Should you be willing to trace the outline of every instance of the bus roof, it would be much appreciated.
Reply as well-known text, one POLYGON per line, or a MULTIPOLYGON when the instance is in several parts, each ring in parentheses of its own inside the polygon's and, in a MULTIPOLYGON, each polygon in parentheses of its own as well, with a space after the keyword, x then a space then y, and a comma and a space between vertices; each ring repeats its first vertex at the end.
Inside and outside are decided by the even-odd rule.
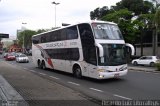
POLYGON ((32 36, 36 36, 47 33, 61 29, 65 28, 76 25, 86 23, 90 24, 95 23, 105 23, 109 24, 118 25, 116 23, 107 21, 94 20, 83 22, 79 22, 75 24, 73 24, 66 26, 59 27, 55 29, 49 31, 43 32, 32 36))

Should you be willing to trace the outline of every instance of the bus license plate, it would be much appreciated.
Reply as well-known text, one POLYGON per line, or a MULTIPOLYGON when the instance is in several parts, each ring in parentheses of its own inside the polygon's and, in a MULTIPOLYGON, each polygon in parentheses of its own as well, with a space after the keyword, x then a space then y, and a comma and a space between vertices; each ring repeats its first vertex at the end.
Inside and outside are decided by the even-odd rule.
POLYGON ((115 77, 119 77, 119 73, 117 73, 113 76, 115 77))

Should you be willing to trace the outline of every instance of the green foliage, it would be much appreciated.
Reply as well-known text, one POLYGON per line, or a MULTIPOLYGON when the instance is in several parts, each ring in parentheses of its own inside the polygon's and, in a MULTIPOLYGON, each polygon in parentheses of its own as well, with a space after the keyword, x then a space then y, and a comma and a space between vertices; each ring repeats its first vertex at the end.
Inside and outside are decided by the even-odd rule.
POLYGON ((136 37, 135 35, 138 33, 139 33, 139 28, 138 30, 139 24, 142 24, 138 21, 132 21, 132 19, 130 19, 134 16, 132 14, 134 13, 130 11, 127 10, 129 9, 122 9, 118 11, 116 11, 113 13, 107 14, 106 16, 102 17, 102 20, 107 21, 111 21, 117 23, 120 28, 122 33, 124 37, 127 42, 134 42, 136 37))
MULTIPOLYGON (((137 38, 143 38, 141 37, 145 32, 146 31, 151 30, 149 31, 153 30, 153 20, 155 12, 155 5, 151 2, 143 0, 121 0, 120 2, 116 3, 116 6, 111 6, 111 8, 110 9, 106 9, 106 14, 100 15, 101 11, 101 8, 98 8, 93 11, 92 12, 93 16, 92 14, 91 19, 98 19, 106 21, 109 21, 117 23, 120 28, 121 31, 126 41, 127 42, 135 44, 137 38)), ((159 17, 158 19, 160 19, 159 17)))
POLYGON ((36 34, 38 32, 30 30, 29 30, 25 30, 21 32, 20 32, 17 37, 18 39, 18 44, 21 46, 23 46, 24 43, 25 48, 31 48, 31 45, 32 41, 31 40, 32 36, 36 34))
POLYGON ((142 15, 138 15, 140 16, 136 19, 142 22, 143 24, 144 25, 140 27, 143 27, 144 29, 149 28, 147 29, 152 29, 153 25, 153 22, 154 14, 140 14, 142 15))
POLYGON ((22 48, 23 46, 23 44, 26 49, 30 49, 32 44, 32 40, 31 40, 33 35, 34 35, 48 31, 44 29, 40 29, 37 31, 29 30, 25 30, 18 33, 17 37, 18 41, 18 43, 22 48))
POLYGON ((157 8, 154 18, 155 27, 156 25, 159 29, 160 27, 160 7, 158 8, 157 8))
POLYGON ((102 17, 106 14, 109 13, 109 8, 106 6, 105 6, 101 8, 96 8, 95 10, 90 12, 90 16, 92 20, 96 19, 100 19, 102 17))
POLYGON ((48 31, 44 29, 40 29, 36 32, 37 34, 42 33, 48 31))
POLYGON ((156 63, 155 65, 158 71, 160 71, 160 63, 156 63))
POLYGON ((119 10, 109 14, 107 14, 101 18, 103 20, 112 21, 116 23, 119 23, 120 20, 130 20, 133 16, 131 11, 128 11, 128 9, 122 9, 120 10, 119 10))
POLYGON ((152 3, 148 1, 138 0, 123 0, 119 2, 115 5, 117 6, 113 6, 112 9, 117 11, 118 10, 126 8, 130 11, 133 11, 135 14, 136 15, 149 13, 149 12, 153 11, 154 7, 153 9, 153 4, 152 3))

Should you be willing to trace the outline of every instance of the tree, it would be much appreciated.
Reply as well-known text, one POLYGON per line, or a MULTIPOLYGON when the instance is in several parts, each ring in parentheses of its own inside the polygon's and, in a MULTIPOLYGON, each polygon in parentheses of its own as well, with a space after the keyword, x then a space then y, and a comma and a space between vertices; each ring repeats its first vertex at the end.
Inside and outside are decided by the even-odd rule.
POLYGON ((92 20, 97 19, 99 19, 108 13, 109 13, 109 8, 106 6, 105 6, 101 8, 96 8, 95 10, 90 12, 90 16, 92 20))
POLYGON ((151 31, 152 29, 152 23, 154 15, 155 14, 143 14, 139 15, 139 17, 135 20, 138 20, 140 22, 138 30, 139 28, 140 32, 139 36, 137 36, 137 39, 140 39, 136 41, 138 42, 136 43, 140 43, 141 51, 141 57, 143 54, 143 43, 145 40, 144 36, 146 36, 147 32, 151 31))
POLYGON ((153 9, 153 4, 152 3, 148 1, 138 0, 123 0, 121 1, 117 3, 116 2, 116 6, 112 6, 112 10, 117 11, 118 10, 127 8, 129 11, 132 11, 136 14, 134 15, 139 15, 143 13, 143 14, 150 13, 154 8, 153 9))
POLYGON ((98 19, 106 21, 111 21, 117 23, 121 30, 124 37, 125 41, 133 44, 136 43, 136 41, 140 39, 140 42, 137 42, 137 43, 141 43, 141 55, 143 55, 143 38, 149 29, 152 29, 153 14, 155 13, 155 8, 153 3, 148 1, 140 0, 121 0, 120 2, 116 3, 116 6, 111 6, 111 8, 107 10, 106 14, 104 16, 98 15, 95 14, 100 14, 100 11, 96 11, 94 15, 91 18, 91 19, 99 17, 98 18, 98 19))
POLYGON ((32 40, 31 39, 33 35, 37 34, 37 32, 32 30, 25 30, 21 32, 20 32, 17 37, 18 41, 18 43, 20 46, 24 46, 25 49, 30 49, 31 48, 32 40))
POLYGON ((4 51, 8 51, 9 48, 13 43, 14 45, 13 41, 3 41, 3 45, 4 43, 3 47, 4 51))
POLYGON ((44 29, 40 29, 36 32, 37 34, 42 33, 48 31, 44 29))
POLYGON ((153 24, 154 29, 153 36, 153 55, 157 55, 158 49, 158 34, 160 27, 160 6, 159 9, 158 7, 154 17, 153 24))
POLYGON ((113 13, 108 14, 101 18, 101 19, 105 21, 109 21, 117 23, 120 28, 121 31, 124 37, 127 42, 131 42, 134 43, 136 36, 135 37, 136 33, 140 32, 139 31, 138 28, 135 26, 139 23, 131 20, 133 16, 132 14, 133 12, 127 10, 129 9, 122 9, 113 13))

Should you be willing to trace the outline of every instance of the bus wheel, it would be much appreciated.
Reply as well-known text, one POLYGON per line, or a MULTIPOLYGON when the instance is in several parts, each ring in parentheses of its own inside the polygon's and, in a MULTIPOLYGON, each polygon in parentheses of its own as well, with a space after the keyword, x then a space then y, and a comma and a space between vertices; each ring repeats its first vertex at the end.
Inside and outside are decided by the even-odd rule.
POLYGON ((38 68, 41 68, 41 63, 39 59, 37 62, 38 68))
POLYGON ((42 69, 44 69, 45 71, 46 67, 45 62, 43 60, 41 65, 42 69))
POLYGON ((73 68, 73 73, 75 77, 80 79, 82 77, 81 70, 79 66, 73 68))

